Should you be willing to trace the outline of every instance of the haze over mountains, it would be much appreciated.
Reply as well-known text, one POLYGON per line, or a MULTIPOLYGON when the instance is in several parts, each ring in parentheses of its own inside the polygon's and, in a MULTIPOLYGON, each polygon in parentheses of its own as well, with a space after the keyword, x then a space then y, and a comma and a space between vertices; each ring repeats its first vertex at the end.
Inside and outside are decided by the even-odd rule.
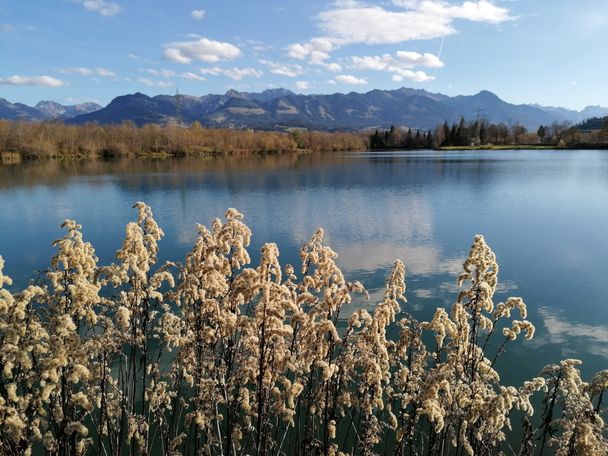
POLYGON ((215 127, 270 129, 304 128, 326 130, 358 130, 368 128, 386 128, 392 125, 432 130, 436 125, 445 121, 456 122, 462 117, 469 120, 479 117, 489 122, 519 123, 531 129, 557 121, 581 122, 591 117, 608 116, 608 107, 590 106, 581 111, 527 104, 517 105, 505 102, 492 92, 482 91, 474 95, 453 97, 417 89, 402 88, 394 90, 372 90, 366 93, 339 93, 324 95, 308 95, 296 94, 286 89, 271 89, 258 93, 240 92, 231 90, 222 95, 212 94, 202 96, 180 95, 160 95, 152 97, 139 93, 116 97, 105 107, 90 103, 68 106, 49 101, 43 101, 32 107, 0 98, 0 119, 39 121, 59 119, 71 124, 94 122, 101 124, 113 124, 129 121, 141 126, 148 123, 169 124, 180 121, 186 125, 196 121, 206 126, 215 127))

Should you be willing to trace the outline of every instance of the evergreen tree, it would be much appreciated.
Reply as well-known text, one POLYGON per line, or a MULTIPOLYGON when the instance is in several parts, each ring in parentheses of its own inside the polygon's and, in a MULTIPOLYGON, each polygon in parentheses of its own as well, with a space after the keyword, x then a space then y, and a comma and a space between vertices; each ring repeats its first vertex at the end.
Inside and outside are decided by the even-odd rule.
POLYGON ((412 132, 410 127, 406 135, 405 146, 407 149, 411 149, 414 148, 414 142, 412 132))

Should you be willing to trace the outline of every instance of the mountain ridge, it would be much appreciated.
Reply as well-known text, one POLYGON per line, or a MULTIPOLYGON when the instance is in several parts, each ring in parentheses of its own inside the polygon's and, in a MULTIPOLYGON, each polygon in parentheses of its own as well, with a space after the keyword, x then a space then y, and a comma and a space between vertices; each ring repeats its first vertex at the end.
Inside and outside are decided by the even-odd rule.
POLYGON ((38 121, 52 120, 57 119, 64 120, 95 111, 103 108, 100 104, 89 102, 71 105, 63 105, 57 102, 45 100, 40 101, 33 107, 20 103, 12 103, 3 98, 0 98, 0 119, 11 120, 38 121))
POLYGON ((461 117, 470 120, 480 117, 490 122, 514 124, 519 123, 530 129, 555 122, 579 123, 588 118, 608 115, 608 108, 590 105, 581 111, 530 104, 514 104, 506 102, 493 92, 483 90, 475 94, 451 96, 420 89, 402 87, 394 90, 373 89, 366 92, 356 92, 325 94, 298 94, 283 88, 268 89, 261 92, 242 92, 232 89, 223 94, 191 95, 157 95, 152 97, 140 92, 117 96, 104 107, 91 103, 68 106, 49 101, 42 101, 33 107, 0 99, 0 118, 42 121, 56 118, 71 124, 94 122, 101 124, 113 124, 129 121, 141 126, 148 123, 159 124, 174 124, 180 121, 186 124, 197 122, 209 127, 281 130, 292 128, 304 128, 326 130, 358 130, 388 127, 392 125, 430 130, 442 122, 457 122, 461 117))

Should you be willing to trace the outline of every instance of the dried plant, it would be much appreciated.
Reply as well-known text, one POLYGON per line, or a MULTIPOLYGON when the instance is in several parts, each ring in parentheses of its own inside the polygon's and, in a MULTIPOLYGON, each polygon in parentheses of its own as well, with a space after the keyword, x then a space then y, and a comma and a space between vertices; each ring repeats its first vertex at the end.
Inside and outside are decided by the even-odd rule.
POLYGON ((215 219, 210 228, 199 226, 197 240, 183 263, 158 264, 159 242, 164 235, 147 204, 136 203, 137 219, 129 225, 115 264, 99 266, 93 247, 83 239, 80 226, 70 219, 63 224, 67 234, 53 244, 57 250, 43 281, 20 292, 10 292, 11 279, 3 274, 4 261, 0 258, 0 454, 32 454, 61 455, 312 455, 490 455, 515 454, 608 455, 604 402, 608 371, 598 372, 589 384, 582 380, 576 359, 545 367, 539 376, 518 387, 502 385, 498 371, 502 352, 516 339, 531 340, 535 333, 522 298, 515 297, 494 304, 499 270, 495 255, 481 236, 476 236, 457 283, 461 289, 451 310, 437 309, 431 321, 419 322, 406 310, 406 266, 397 259, 387 278, 384 295, 372 311, 361 309, 349 316, 342 313, 358 294, 370 299, 361 283, 347 281, 335 261, 337 254, 325 244, 321 229, 301 248, 299 276, 293 265, 281 266, 277 244, 264 244, 255 267, 248 252, 252 234, 238 211, 229 208, 223 220, 215 219), (510 437, 514 412, 523 415, 520 449, 510 437), (534 426, 533 395, 539 390, 544 409, 534 426))

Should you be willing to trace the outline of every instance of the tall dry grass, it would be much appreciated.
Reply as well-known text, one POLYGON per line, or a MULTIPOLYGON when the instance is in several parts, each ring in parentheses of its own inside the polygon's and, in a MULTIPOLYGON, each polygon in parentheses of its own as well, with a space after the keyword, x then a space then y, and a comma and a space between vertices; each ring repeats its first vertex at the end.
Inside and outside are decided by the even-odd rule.
POLYGON ((430 322, 420 322, 407 312, 405 265, 397 259, 387 277, 383 298, 371 313, 362 309, 344 316, 344 308, 358 295, 367 295, 362 283, 348 281, 335 263, 336 255, 325 243, 321 229, 301 248, 299 268, 281 265, 276 244, 263 245, 258 265, 252 266, 248 250, 251 234, 240 213, 231 208, 209 227, 198 225, 198 238, 183 262, 159 264, 157 258, 163 233, 146 204, 136 203, 137 219, 127 225, 124 241, 112 265, 99 265, 93 247, 83 239, 80 225, 68 219, 64 224, 65 235, 55 242, 56 253, 43 280, 15 292, 0 260, 0 453, 4 455, 38 454, 57 455, 390 455, 603 455, 607 454, 604 396, 608 383, 608 371, 601 371, 588 382, 582 380, 576 359, 543 368, 539 376, 514 387, 502 384, 499 374, 500 356, 512 343, 525 343, 535 335, 523 300, 515 296, 495 305, 493 298, 498 282, 498 265, 494 254, 482 236, 476 236, 458 281, 460 291, 451 310, 438 308, 430 322), (508 439, 512 427, 521 427, 519 442, 508 439), (543 409, 534 413, 532 396, 542 399, 543 409), (517 412, 525 417, 512 423, 517 412), (339 331, 338 322, 347 322, 339 331))

